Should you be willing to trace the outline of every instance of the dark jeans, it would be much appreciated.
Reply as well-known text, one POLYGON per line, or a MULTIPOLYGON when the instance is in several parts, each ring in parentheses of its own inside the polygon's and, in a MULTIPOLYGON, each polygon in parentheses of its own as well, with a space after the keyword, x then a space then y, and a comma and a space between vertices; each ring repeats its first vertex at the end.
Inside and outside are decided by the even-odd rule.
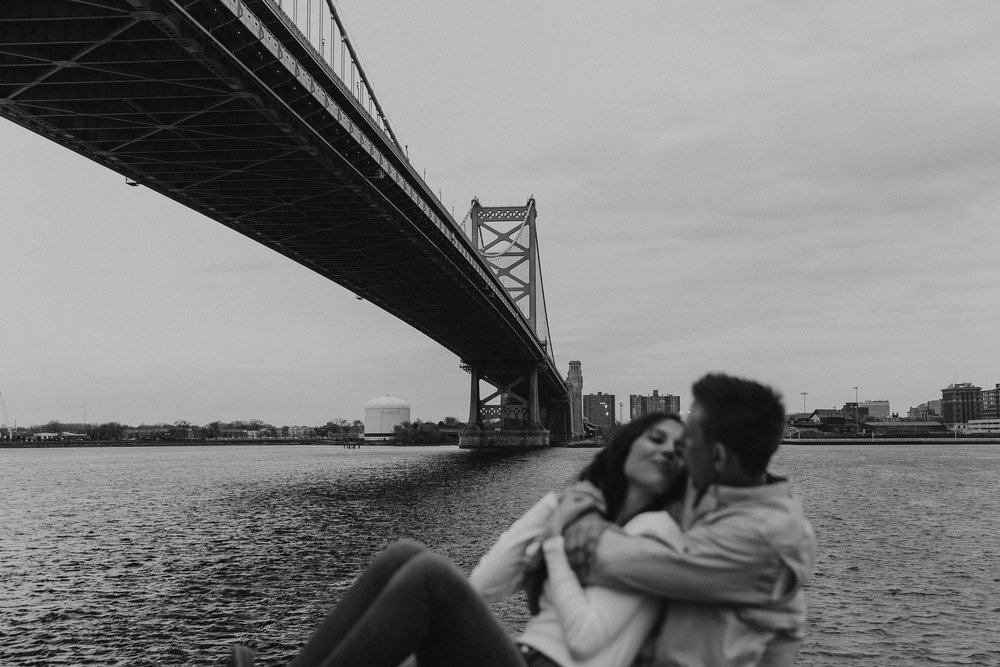
POLYGON ((326 618, 293 662, 293 667, 347 667, 351 666, 396 667, 411 654, 416 654, 420 667, 524 667, 524 662, 517 647, 477 592, 473 590, 460 570, 446 559, 413 542, 399 542, 382 552, 349 589, 340 603, 326 618))

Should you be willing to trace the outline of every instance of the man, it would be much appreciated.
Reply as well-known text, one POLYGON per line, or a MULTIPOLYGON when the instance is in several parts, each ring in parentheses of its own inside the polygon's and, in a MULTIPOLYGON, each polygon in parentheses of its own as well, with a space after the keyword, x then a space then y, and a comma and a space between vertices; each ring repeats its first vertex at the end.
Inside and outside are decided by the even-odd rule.
POLYGON ((774 667, 791 665, 802 636, 805 612, 802 588, 813 571, 815 546, 812 530, 786 480, 771 476, 766 469, 783 436, 785 411, 776 392, 756 382, 712 373, 693 384, 693 406, 688 420, 684 457, 691 479, 678 521, 684 533, 671 544, 648 537, 626 535, 595 515, 585 515, 566 531, 566 548, 586 583, 647 592, 668 599, 665 617, 639 662, 664 667, 774 667))

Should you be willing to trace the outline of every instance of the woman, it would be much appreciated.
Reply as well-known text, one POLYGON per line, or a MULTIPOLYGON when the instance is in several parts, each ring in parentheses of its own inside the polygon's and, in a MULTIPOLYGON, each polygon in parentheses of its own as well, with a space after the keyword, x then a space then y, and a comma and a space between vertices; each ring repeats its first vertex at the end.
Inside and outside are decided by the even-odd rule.
MULTIPOLYGON (((322 667, 364 665, 394 667, 413 653, 421 666, 558 667, 630 665, 658 615, 661 601, 649 596, 596 587, 583 588, 566 560, 561 534, 567 517, 573 514, 572 500, 562 504, 551 492, 504 532, 467 579, 452 563, 414 542, 401 542, 383 551, 351 587, 293 662, 293 667, 322 667), (538 611, 515 643, 490 611, 485 601, 514 592, 525 584, 525 562, 540 548, 548 573, 537 607, 538 611)), ((627 423, 579 476, 601 490, 606 502, 605 517, 623 526, 626 531, 660 536, 665 540, 680 530, 663 510, 666 503, 681 496, 684 486, 678 449, 684 430, 677 416, 657 413, 627 423)), ((234 645, 234 665, 252 664, 248 649, 234 645)))

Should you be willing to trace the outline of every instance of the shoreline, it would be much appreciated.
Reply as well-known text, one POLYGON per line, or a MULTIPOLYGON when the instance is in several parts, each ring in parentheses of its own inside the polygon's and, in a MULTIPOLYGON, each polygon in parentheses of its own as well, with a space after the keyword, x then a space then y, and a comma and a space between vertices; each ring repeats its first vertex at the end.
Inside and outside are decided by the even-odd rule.
POLYGON ((213 445, 230 446, 257 445, 328 445, 335 446, 361 444, 357 441, 340 441, 313 439, 221 439, 217 440, 161 440, 137 441, 0 441, 0 449, 71 448, 96 447, 117 447, 122 448, 160 446, 209 446, 213 445))
POLYGON ((941 438, 931 437, 882 437, 870 438, 859 437, 857 438, 803 438, 783 439, 781 445, 829 445, 833 444, 848 445, 981 445, 1000 445, 1000 437, 945 437, 941 438))
MULTIPOLYGON (((386 445, 400 447, 418 447, 422 445, 402 445, 384 442, 372 443, 361 441, 339 441, 320 439, 243 439, 221 440, 193 440, 171 441, 166 440, 144 441, 69 441, 65 442, 39 441, 0 441, 0 449, 41 449, 94 447, 99 448, 126 448, 180 446, 184 447, 213 446, 284 445, 291 446, 310 445, 355 448, 371 445, 386 445)), ((901 445, 1000 445, 1000 437, 928 438, 899 437, 891 438, 806 438, 782 439, 781 445, 805 446, 820 445, 884 446, 901 445)), ((604 444, 593 441, 583 441, 562 445, 550 445, 554 448, 599 448, 604 444)), ((456 443, 438 443, 438 445, 448 445, 456 443)))
POLYGON ((260 445, 297 446, 306 445, 353 449, 369 446, 387 446, 405 448, 436 447, 441 446, 458 446, 458 442, 446 442, 427 444, 404 444, 388 441, 380 441, 315 439, 225 439, 125 441, 0 441, 0 449, 46 449, 69 448, 127 448, 180 446, 184 447, 207 446, 247 446, 260 445))

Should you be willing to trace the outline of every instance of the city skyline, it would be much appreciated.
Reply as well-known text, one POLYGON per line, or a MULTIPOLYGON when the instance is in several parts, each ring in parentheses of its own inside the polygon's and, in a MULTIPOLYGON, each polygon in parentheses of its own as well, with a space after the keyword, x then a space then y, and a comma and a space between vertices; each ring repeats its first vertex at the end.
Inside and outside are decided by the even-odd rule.
MULTIPOLYGON (((620 396, 653 390, 667 377, 686 410, 692 382, 709 370, 753 377, 782 391, 788 409, 833 407, 860 398, 889 400, 899 414, 934 397, 951 381, 991 386, 1000 379, 1000 359, 991 351, 1000 316, 997 273, 1000 158, 1000 88, 993 73, 1000 54, 995 32, 1000 5, 966 2, 960 11, 931 2, 839 3, 823 7, 647 4, 624 11, 595 3, 573 5, 471 3, 430 7, 353 1, 337 4, 390 119, 416 168, 461 220, 473 195, 490 205, 537 199, 539 240, 554 353, 563 372, 572 358, 583 361, 586 386, 620 396)), ((4 217, 0 218, 0 387, 11 422, 77 421, 86 409, 90 421, 154 422, 260 419, 273 423, 317 423, 360 415, 367 400, 390 393, 410 401, 415 419, 467 418, 469 378, 454 355, 352 293, 219 225, 2 119, 4 217)))
MULTIPOLYGON (((655 393, 662 397, 680 397, 678 393, 654 389, 647 394, 632 392, 617 394, 599 389, 589 389, 585 380, 582 391, 582 398, 585 404, 587 399, 602 395, 615 397, 615 420, 619 415, 619 408, 623 409, 623 415, 628 416, 630 399, 634 397, 652 398, 655 393)), ((1000 383, 953 382, 938 390, 939 395, 931 397, 905 407, 894 404, 891 399, 858 397, 858 405, 863 407, 868 404, 885 402, 889 404, 891 413, 905 419, 910 410, 934 401, 941 402, 943 390, 958 385, 968 384, 987 389, 992 385, 1000 385, 1000 383)), ((218 421, 234 422, 255 420, 269 422, 252 415, 230 419, 212 418, 201 423, 181 417, 170 420, 142 420, 131 422, 122 419, 112 418, 99 420, 103 422, 115 422, 132 425, 149 424, 172 424, 179 421, 202 425, 218 421)), ((836 404, 811 406, 807 402, 807 409, 799 411, 793 401, 785 395, 784 400, 787 414, 809 414, 817 410, 840 410, 847 404, 853 405, 855 400, 845 399, 836 404)), ((87 419, 86 411, 87 407, 84 403, 82 419, 52 417, 29 424, 17 421, 17 427, 41 426, 50 422, 58 422, 68 424, 93 424, 98 422, 87 419)), ((328 415, 322 418, 326 421, 313 423, 296 423, 268 422, 275 426, 316 425, 339 419, 354 420, 363 418, 364 406, 362 403, 360 416, 345 414, 328 415)), ((428 414, 423 416, 415 416, 414 420, 438 422, 451 417, 464 422, 465 415, 445 414, 437 416, 428 414)), ((0 414, 0 426, 6 425, 15 426, 15 419, 9 418, 5 400, 0 392, 3 410, 0 414)), ((682 402, 678 411, 682 415, 688 412, 691 404, 682 402)), ((582 371, 586 377, 586 368, 582 371)))

